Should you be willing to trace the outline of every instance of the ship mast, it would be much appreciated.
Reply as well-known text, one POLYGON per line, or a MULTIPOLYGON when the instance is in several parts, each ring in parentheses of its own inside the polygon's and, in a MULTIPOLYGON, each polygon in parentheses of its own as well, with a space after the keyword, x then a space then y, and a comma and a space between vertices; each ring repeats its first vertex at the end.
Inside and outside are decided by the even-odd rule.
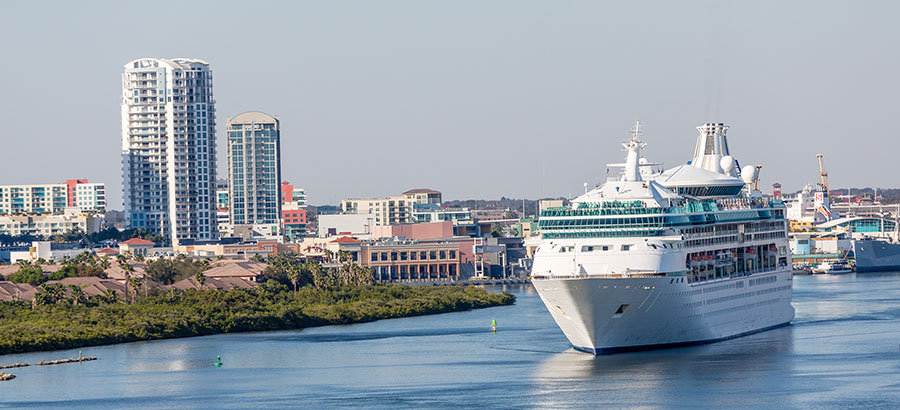
POLYGON ((624 166, 624 173, 621 181, 642 181, 639 168, 640 153, 641 149, 645 147, 647 144, 639 140, 642 134, 642 125, 640 121, 636 121, 631 133, 631 138, 622 144, 627 152, 626 160, 624 166))

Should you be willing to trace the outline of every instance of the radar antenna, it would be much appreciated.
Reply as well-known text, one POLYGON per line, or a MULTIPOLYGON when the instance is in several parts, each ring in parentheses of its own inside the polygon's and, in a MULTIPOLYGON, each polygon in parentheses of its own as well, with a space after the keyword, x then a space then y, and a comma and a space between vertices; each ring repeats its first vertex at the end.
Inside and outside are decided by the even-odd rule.
POLYGON ((631 140, 634 141, 639 141, 642 136, 643 132, 642 127, 643 129, 643 125, 640 120, 636 120, 634 125, 631 131, 631 140))

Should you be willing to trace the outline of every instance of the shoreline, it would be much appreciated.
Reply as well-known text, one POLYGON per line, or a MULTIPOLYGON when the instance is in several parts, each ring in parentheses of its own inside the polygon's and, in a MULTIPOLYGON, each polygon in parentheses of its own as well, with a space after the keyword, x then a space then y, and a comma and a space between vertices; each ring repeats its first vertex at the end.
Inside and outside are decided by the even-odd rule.
POLYGON ((0 357, 13 354, 63 350, 144 341, 234 333, 303 329, 311 327, 365 323, 379 320, 447 313, 515 304, 515 296, 508 293, 490 293, 476 287, 448 286, 424 287, 393 285, 377 285, 329 290, 303 289, 296 293, 281 289, 273 293, 270 289, 222 291, 196 290, 185 292, 182 299, 174 301, 167 295, 139 298, 135 306, 122 303, 93 306, 46 306, 33 310, 21 303, 6 302, 0 305, 0 357))

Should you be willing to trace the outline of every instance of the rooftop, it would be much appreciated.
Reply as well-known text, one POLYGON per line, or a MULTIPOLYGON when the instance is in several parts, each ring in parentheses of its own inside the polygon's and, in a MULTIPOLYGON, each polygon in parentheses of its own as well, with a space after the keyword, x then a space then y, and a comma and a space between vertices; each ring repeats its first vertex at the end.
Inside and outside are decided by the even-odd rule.
POLYGON ((120 242, 120 244, 135 245, 152 245, 155 244, 151 241, 146 240, 139 238, 133 238, 126 241, 120 242))
POLYGON ((423 194, 421 193, 430 194, 439 194, 442 192, 434 190, 423 188, 418 188, 416 189, 412 189, 402 193, 404 194, 402 195, 419 194, 423 194))

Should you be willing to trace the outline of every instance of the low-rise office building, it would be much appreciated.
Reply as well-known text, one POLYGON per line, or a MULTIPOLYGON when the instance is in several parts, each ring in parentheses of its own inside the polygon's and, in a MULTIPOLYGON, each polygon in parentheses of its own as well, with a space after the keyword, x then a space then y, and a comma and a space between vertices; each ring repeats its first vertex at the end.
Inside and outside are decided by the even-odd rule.
POLYGON ((443 281, 458 280, 460 276, 460 244, 455 242, 436 241, 389 240, 370 243, 361 245, 360 258, 362 266, 373 268, 376 282, 415 281, 443 281))

